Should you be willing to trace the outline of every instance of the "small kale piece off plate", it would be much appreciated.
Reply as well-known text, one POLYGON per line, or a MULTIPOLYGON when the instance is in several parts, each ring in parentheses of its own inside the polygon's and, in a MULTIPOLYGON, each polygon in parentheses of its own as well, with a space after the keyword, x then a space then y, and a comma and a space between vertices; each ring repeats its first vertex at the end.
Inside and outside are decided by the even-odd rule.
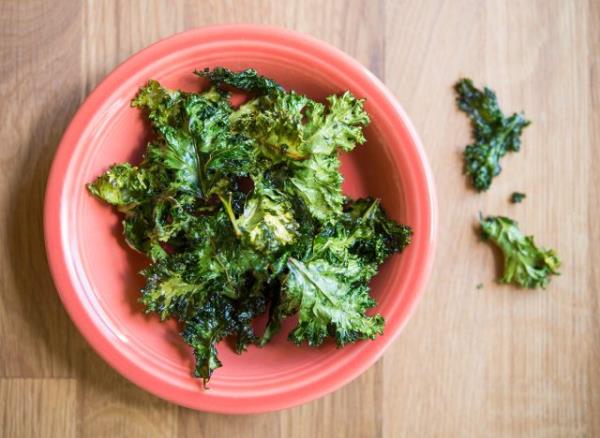
POLYGON ((521 192, 513 192, 510 197, 510 202, 514 204, 519 203, 520 203, 526 198, 526 194, 521 192))
POLYGON ((558 275, 561 262, 555 251, 541 248, 536 245, 532 236, 526 236, 519 230, 517 222, 509 218, 501 216, 492 216, 480 219, 480 224, 483 237, 492 241, 502 252, 504 259, 504 270, 500 283, 511 283, 521 287, 534 289, 539 287, 544 288, 548 285, 553 275, 558 275))
POLYGON ((470 79, 462 79, 454 86, 457 94, 456 100, 459 108, 467 114, 471 120, 475 142, 467 146, 463 154, 464 158, 464 171, 471 179, 473 187, 478 191, 486 191, 490 186, 494 177, 498 176, 501 172, 500 159, 509 152, 516 152, 520 150, 522 130, 531 123, 520 113, 515 113, 507 118, 498 105, 496 94, 490 89, 486 87, 482 90, 477 89, 470 79))
POLYGON ((389 219, 376 199, 352 200, 343 194, 338 151, 349 151, 366 141, 362 130, 370 121, 361 101, 348 92, 331 96, 323 104, 291 91, 250 69, 238 73, 221 67, 195 72, 211 84, 204 92, 192 93, 169 89, 152 80, 142 87, 131 103, 148 118, 155 134, 139 164, 115 164, 87 187, 92 194, 115 207, 123 216, 123 237, 132 248, 148 256, 149 263, 142 273, 147 281, 140 294, 147 311, 156 313, 162 320, 173 318, 181 323, 183 339, 192 347, 196 358, 195 375, 207 382, 220 363, 216 343, 231 336, 238 354, 251 345, 265 345, 280 328, 284 319, 296 315, 297 323, 288 336, 291 342, 318 346, 331 337, 339 347, 363 339, 372 339, 383 332, 383 317, 366 312, 375 305, 368 284, 386 258, 409 245, 412 230, 389 219), (249 93, 249 99, 239 107, 232 107, 229 93, 233 88, 249 93), (267 312, 269 321, 261 334, 254 331, 253 319, 267 312))

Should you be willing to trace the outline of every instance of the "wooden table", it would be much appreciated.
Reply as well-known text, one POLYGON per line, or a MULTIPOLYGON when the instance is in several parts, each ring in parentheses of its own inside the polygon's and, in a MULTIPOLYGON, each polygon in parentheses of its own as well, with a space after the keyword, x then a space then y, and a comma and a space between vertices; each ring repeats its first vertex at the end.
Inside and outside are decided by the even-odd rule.
POLYGON ((594 169, 600 157, 600 2, 591 0, 487 1, 478 0, 250 1, 31 1, 1 0, 0 13, 0 241, 0 435, 6 437, 50 436, 63 437, 259 437, 600 436, 600 173, 594 169), (278 413, 241 417, 206 414, 180 408, 139 390, 106 365, 84 342, 60 304, 46 265, 41 218, 45 182, 55 148, 69 120, 88 93, 118 63, 150 43, 175 32, 208 24, 246 22, 282 25, 315 35, 356 57, 385 82, 406 109, 422 136, 437 182, 440 212, 439 243, 433 274, 421 305, 404 332, 379 362, 357 380, 322 400, 278 413), (487 194, 477 194, 468 188, 461 172, 461 151, 470 138, 467 119, 455 109, 451 86, 463 74, 495 88, 505 109, 524 110, 534 123, 525 132, 522 152, 504 158, 504 171, 487 194), (546 291, 522 291, 493 283, 498 270, 491 249, 478 241, 474 228, 477 212, 511 215, 541 243, 557 249, 564 262, 563 272, 546 291), (514 189, 527 192, 527 199, 520 205, 510 205, 507 198, 514 189))

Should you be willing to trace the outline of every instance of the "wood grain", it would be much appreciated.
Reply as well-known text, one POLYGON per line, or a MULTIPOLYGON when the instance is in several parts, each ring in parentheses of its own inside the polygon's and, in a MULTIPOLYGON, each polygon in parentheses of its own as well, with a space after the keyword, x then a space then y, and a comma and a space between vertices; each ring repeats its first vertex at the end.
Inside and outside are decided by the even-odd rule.
POLYGON ((600 253, 600 178, 595 168, 600 159, 600 3, 593 0, 538 0, 525 2, 497 0, 359 0, 309 1, 249 0, 24 1, 0 0, 0 139, 0 292, 0 436, 220 437, 237 436, 301 437, 524 436, 599 436, 600 432, 600 253), (41 219, 44 186, 53 152, 70 118, 85 96, 122 60, 158 39, 183 30, 204 25, 241 22, 279 25, 309 33, 347 51, 383 79, 411 116, 425 144, 438 187, 440 222, 438 250, 433 274, 422 303, 407 328, 379 362, 358 379, 328 397, 287 411, 254 416, 211 415, 179 408, 143 392, 113 371, 90 350, 69 320, 56 295, 46 264, 41 219), (505 158, 503 172, 486 195, 471 192, 461 171, 461 151, 470 138, 467 119, 455 109, 451 85, 463 75, 494 87, 505 109, 524 110, 534 123, 524 134, 523 151, 505 158), (498 269, 492 250, 479 242, 473 226, 478 211, 512 216, 543 245, 556 248, 564 261, 563 274, 545 291, 520 291, 493 284, 498 269), (528 199, 516 206, 507 202, 513 190, 526 191, 528 199))
MULTIPOLYGON (((81 102, 79 60, 81 49, 81 20, 67 18, 50 3, 39 1, 24 2, 0 2, 0 90, 2 114, 0 132, 3 138, 0 148, 0 209, 2 217, 0 224, 1 258, 0 269, 0 377, 70 377, 74 372, 73 348, 81 341, 62 307, 53 287, 45 257, 42 223, 42 206, 46 179, 56 145, 71 117, 81 102)), ((79 17, 79 3, 64 1, 63 5, 79 17)))
POLYGON ((29 379, 13 378, 13 379, 0 379, 0 424, 2 424, 2 436, 24 438, 45 436, 53 437, 76 438, 77 401, 76 396, 77 381, 73 379, 29 379))

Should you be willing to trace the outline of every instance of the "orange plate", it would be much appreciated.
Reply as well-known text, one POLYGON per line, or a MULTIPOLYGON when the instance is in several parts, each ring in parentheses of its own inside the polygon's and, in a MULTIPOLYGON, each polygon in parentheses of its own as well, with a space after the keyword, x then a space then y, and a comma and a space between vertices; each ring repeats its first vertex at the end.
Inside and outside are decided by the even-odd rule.
POLYGON ((47 188, 44 213, 46 246, 52 275, 66 309, 85 338, 106 361, 128 379, 160 397, 190 408, 225 413, 251 413, 282 409, 323 396, 352 380, 374 363, 403 328, 422 293, 432 263, 437 214, 432 176, 420 141, 406 114, 381 82, 363 66, 339 50, 308 36, 279 28, 252 26, 218 26, 189 31, 167 38, 132 56, 111 73, 84 102, 66 131, 54 159, 47 188), (251 67, 292 89, 316 99, 347 90, 364 99, 372 122, 366 130, 367 143, 342 157, 345 193, 353 197, 369 195, 379 197, 391 217, 414 228, 414 241, 404 253, 388 260, 372 283, 373 294, 379 304, 375 310, 386 318, 385 334, 374 341, 363 341, 338 350, 331 343, 315 349, 296 346, 285 340, 290 324, 263 349, 250 347, 248 352, 238 357, 225 342, 217 346, 224 366, 215 372, 206 391, 199 380, 191 376, 192 355, 172 322, 160 323, 156 317, 145 315, 138 299, 143 280, 138 273, 146 263, 143 257, 130 250, 123 242, 119 215, 89 195, 84 186, 114 163, 139 159, 149 135, 138 110, 130 108, 130 100, 148 79, 153 78, 170 87, 193 91, 205 85, 191 73, 194 69, 223 66, 236 70, 251 67))

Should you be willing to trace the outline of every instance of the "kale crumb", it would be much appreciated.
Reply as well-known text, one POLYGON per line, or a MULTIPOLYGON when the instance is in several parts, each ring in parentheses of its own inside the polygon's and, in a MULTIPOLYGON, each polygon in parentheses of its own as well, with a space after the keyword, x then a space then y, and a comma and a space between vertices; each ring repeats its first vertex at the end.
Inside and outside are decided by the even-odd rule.
POLYGON ((526 197, 526 193, 516 192, 511 193, 510 202, 514 204, 517 203, 521 203, 526 197))

